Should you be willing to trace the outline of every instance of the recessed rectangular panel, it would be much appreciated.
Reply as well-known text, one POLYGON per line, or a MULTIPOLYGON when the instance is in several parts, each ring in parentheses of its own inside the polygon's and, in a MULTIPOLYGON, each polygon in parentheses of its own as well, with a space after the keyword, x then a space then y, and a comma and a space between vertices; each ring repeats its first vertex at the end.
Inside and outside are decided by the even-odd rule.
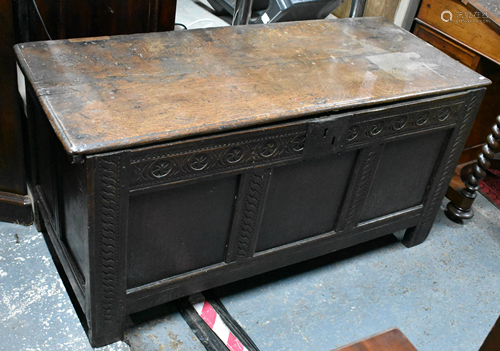
POLYGON ((224 261, 239 176, 233 176, 218 179, 185 185, 160 191, 131 196, 129 212, 128 249, 127 262, 128 269, 127 286, 131 288, 224 261))
POLYGON ((86 164, 70 164, 67 158, 60 154, 59 162, 62 170, 60 180, 60 187, 66 196, 61 197, 61 214, 60 218, 61 232, 61 239, 71 253, 81 273, 88 277, 89 260, 88 239, 87 231, 89 226, 88 217, 87 194, 86 164))
POLYGON ((360 219, 361 222, 402 210, 421 204, 438 159, 443 151, 443 143, 447 139, 449 130, 445 130, 412 137, 388 143, 384 147, 375 176, 360 219))
POLYGON ((351 152, 336 156, 317 158, 291 165, 275 168, 272 174, 270 186, 257 245, 256 251, 261 251, 324 233, 333 230, 353 167, 357 152, 351 152))

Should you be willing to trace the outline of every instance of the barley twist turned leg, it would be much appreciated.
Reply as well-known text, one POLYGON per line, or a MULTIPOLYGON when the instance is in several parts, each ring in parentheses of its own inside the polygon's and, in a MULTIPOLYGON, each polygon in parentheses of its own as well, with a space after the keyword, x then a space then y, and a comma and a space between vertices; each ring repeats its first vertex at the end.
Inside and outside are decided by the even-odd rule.
POLYGON ((464 182, 465 186, 460 193, 464 200, 458 204, 456 202, 449 202, 447 206, 448 216, 453 220, 459 221, 465 219, 469 219, 473 217, 474 213, 472 206, 474 200, 477 196, 477 192, 480 188, 479 181, 486 176, 486 170, 490 168, 493 159, 495 155, 495 150, 499 149, 500 133, 500 116, 497 116, 495 124, 492 129, 492 133, 487 136, 487 143, 483 146, 482 151, 477 158, 477 163, 473 166, 472 171, 468 174, 467 178, 464 182))

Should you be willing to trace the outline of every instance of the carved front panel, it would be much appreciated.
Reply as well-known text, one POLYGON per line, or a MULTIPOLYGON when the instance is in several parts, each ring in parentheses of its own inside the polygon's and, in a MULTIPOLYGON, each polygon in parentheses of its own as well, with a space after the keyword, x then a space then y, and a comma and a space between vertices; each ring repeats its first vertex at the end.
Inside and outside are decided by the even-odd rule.
POLYGON ((130 196, 129 211, 127 271, 127 287, 132 288, 223 262, 226 256, 226 248, 231 230, 232 219, 236 196, 238 192, 239 176, 231 175, 224 177, 218 177, 204 181, 187 183, 180 186, 163 188, 153 192, 139 193, 130 196))
POLYGON ((166 286, 188 276, 193 278, 207 270, 220 270, 294 247, 305 246, 319 240, 335 240, 360 231, 368 222, 396 223, 400 218, 410 224, 416 224, 429 190, 428 184, 435 177, 436 163, 457 124, 461 124, 464 113, 465 93, 449 96, 336 114, 332 113, 280 127, 263 128, 134 150, 128 168, 131 183, 128 214, 131 219, 128 229, 127 286, 133 295, 160 281, 166 286), (414 209, 410 216, 403 211, 414 209))

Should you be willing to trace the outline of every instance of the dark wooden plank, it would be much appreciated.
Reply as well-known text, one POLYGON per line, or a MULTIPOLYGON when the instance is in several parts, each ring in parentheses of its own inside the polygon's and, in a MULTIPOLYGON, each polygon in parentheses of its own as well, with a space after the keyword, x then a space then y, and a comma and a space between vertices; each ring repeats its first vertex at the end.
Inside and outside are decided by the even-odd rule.
POLYGON ((0 169, 0 191, 10 192, 17 194, 26 194, 26 190, 24 170, 24 160, 22 142, 21 123, 20 112, 18 106, 18 96, 16 82, 17 81, 16 74, 15 57, 12 47, 15 44, 11 1, 5 0, 0 0, 0 20, 4 29, 0 31, 0 68, 0 169))
POLYGON ((0 23, 2 23, 2 30, 0 30, 0 146, 0 220, 28 224, 32 223, 31 202, 27 196, 25 163, 23 143, 23 126, 18 98, 15 56, 12 47, 15 43, 13 3, 9 0, 0 0, 0 23))
POLYGON ((17 4, 27 6, 28 10, 27 23, 19 23, 20 28, 29 27, 29 37, 31 41, 45 40, 49 39, 47 32, 52 39, 76 38, 123 34, 142 33, 157 31, 174 30, 176 1, 172 0, 90 0, 86 1, 46 0, 37 0, 36 2, 40 15, 39 16, 32 0, 16 0, 17 4), (43 20, 46 30, 42 23, 40 16, 43 20))
POLYGON ((418 351, 399 329, 394 328, 389 330, 348 345, 331 351, 333 351, 407 351, 418 351))
POLYGON ((97 41, 77 42, 65 41, 29 43, 17 47, 20 63, 36 90, 52 124, 69 154, 82 154, 145 144, 267 123, 330 111, 363 106, 487 85, 488 81, 471 71, 465 70, 458 63, 382 18, 334 20, 316 21, 251 26, 247 28, 225 28, 114 37, 97 41))

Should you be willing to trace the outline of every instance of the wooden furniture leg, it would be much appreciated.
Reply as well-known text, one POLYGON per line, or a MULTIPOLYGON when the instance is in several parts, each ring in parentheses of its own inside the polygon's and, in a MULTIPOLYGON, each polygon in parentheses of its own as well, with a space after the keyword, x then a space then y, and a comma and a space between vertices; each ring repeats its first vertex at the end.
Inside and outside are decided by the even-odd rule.
POLYGON ((474 214, 472 207, 473 202, 477 196, 477 192, 480 188, 479 181, 486 176, 486 170, 491 167, 491 162, 493 159, 495 150, 499 148, 500 132, 500 116, 497 116, 495 124, 492 129, 492 133, 487 136, 487 143, 483 146, 482 150, 477 159, 477 163, 474 165, 465 182, 465 187, 460 192, 460 196, 453 197, 447 206, 447 214, 453 221, 459 221, 472 218, 474 214))

